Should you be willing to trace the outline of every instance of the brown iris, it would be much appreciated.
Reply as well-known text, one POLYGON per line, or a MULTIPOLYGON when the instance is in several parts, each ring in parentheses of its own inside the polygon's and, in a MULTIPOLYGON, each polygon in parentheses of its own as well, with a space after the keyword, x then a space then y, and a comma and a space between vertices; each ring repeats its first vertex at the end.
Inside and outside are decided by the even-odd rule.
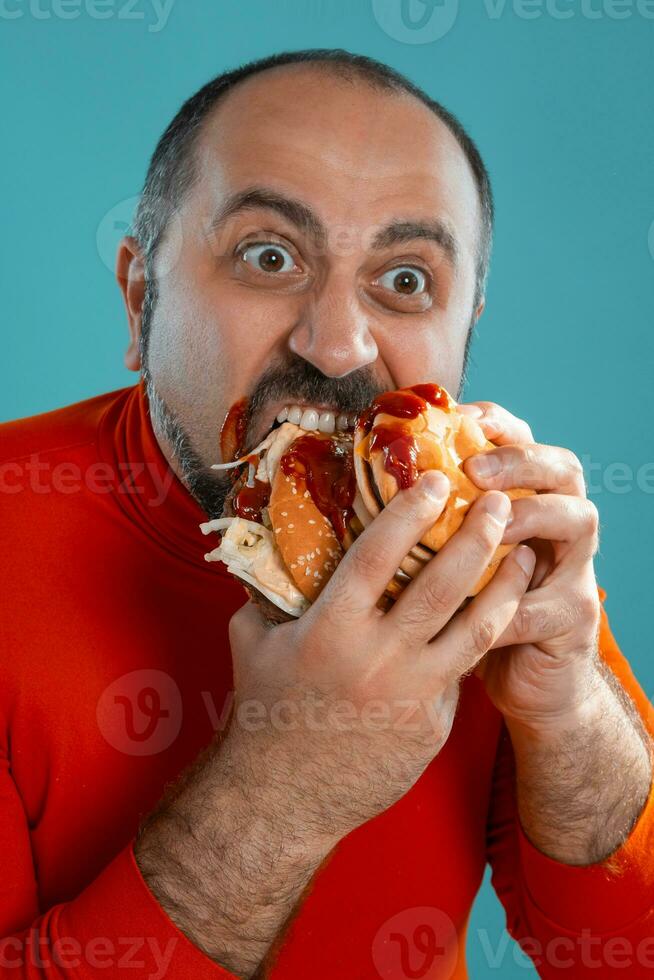
POLYGON ((412 271, 403 270, 396 275, 393 281, 394 287, 398 292, 406 294, 411 294, 415 292, 419 285, 418 277, 412 271))
POLYGON ((258 258, 259 265, 264 272, 275 272, 282 268, 284 264, 284 258, 281 252, 277 249, 271 247, 262 251, 258 258))

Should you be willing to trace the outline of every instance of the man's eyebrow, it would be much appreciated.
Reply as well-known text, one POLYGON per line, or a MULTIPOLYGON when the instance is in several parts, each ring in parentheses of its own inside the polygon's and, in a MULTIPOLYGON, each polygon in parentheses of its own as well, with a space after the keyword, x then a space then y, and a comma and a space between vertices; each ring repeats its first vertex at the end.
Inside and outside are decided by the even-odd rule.
POLYGON ((458 254, 457 242, 454 235, 439 218, 426 221, 416 220, 394 221, 376 234, 372 241, 371 246, 374 250, 380 250, 396 244, 407 243, 419 239, 433 241, 443 249, 452 264, 456 265, 458 254))
POLYGON ((266 188, 254 187, 243 191, 237 192, 229 197, 213 218, 211 224, 212 231, 216 230, 230 217, 241 212, 265 208, 275 211, 288 220, 304 233, 319 238, 325 234, 324 226, 313 210, 309 206, 298 200, 286 196, 266 188))
MULTIPOLYGON (((263 208, 273 210, 288 220, 302 232, 317 239, 324 240, 326 233, 324 225, 310 206, 301 201, 264 187, 252 187, 233 194, 225 201, 211 221, 211 232, 217 231, 223 223, 236 214, 263 208)), ((456 265, 458 250, 455 237, 443 222, 438 219, 426 220, 396 220, 379 230, 370 243, 372 250, 379 251, 397 244, 403 244, 419 239, 433 241, 441 247, 452 264, 456 265)))

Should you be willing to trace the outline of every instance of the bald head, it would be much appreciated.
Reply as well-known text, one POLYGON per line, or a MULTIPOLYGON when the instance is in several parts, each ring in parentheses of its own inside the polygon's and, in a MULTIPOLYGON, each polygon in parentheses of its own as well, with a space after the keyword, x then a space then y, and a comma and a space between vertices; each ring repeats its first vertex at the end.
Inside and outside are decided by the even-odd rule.
MULTIPOLYGON (((310 49, 282 53, 255 61, 215 77, 184 103, 163 134, 152 156, 134 223, 134 231, 150 269, 159 243, 175 210, 199 175, 194 149, 205 121, 228 95, 235 94, 239 87, 265 73, 298 67, 310 68, 325 79, 340 80, 350 85, 364 84, 381 92, 406 94, 423 104, 436 119, 444 123, 457 142, 473 175, 478 194, 479 218, 475 306, 484 293, 491 251, 494 214, 493 196, 488 173, 474 142, 453 114, 404 76, 387 65, 369 57, 350 53, 341 49, 310 49)), ((295 106, 299 115, 302 111, 302 93, 297 90, 295 106)))

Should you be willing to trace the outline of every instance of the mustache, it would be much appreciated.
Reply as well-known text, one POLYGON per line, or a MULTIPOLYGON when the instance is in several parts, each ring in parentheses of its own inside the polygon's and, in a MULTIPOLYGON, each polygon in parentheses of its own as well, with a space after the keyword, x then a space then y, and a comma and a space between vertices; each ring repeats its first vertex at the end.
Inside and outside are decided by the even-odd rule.
POLYGON ((363 368, 339 378, 326 376, 317 367, 295 355, 292 360, 272 365, 264 372, 255 386, 249 399, 246 444, 250 444, 249 439, 266 407, 273 401, 324 403, 331 403, 342 413, 359 413, 368 407, 375 397, 383 393, 388 387, 376 378, 371 368, 363 368))

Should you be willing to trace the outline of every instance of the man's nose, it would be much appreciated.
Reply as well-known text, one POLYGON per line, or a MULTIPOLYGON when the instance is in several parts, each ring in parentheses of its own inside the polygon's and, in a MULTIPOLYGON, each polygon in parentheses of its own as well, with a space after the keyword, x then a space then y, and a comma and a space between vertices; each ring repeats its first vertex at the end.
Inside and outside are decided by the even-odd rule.
POLYGON ((351 284, 341 280, 326 284, 320 292, 309 296, 298 321, 290 335, 288 343, 291 350, 312 364, 326 376, 338 378, 374 362, 378 356, 378 348, 370 329, 369 318, 351 284))

